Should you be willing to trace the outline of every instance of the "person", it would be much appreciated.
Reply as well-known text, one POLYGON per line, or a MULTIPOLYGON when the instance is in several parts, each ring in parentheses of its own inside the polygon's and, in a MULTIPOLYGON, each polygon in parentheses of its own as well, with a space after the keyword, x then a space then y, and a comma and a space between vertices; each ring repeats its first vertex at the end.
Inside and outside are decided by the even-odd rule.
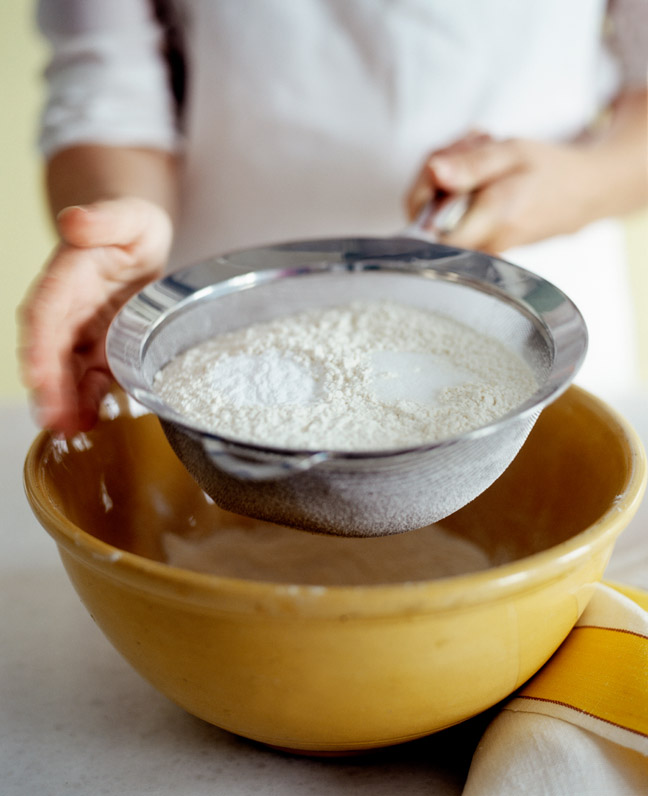
POLYGON ((103 351, 107 327, 119 307, 138 289, 164 272, 226 250, 294 238, 395 233, 410 218, 435 197, 470 194, 470 209, 456 229, 440 237, 448 244, 500 253, 554 281, 581 307, 590 330, 590 350, 579 381, 599 393, 631 384, 634 372, 631 302, 617 217, 646 203, 646 3, 642 0, 543 2, 408 0, 256 0, 214 2, 125 0, 40 0, 37 23, 52 46, 40 140, 46 163, 47 191, 60 242, 21 307, 21 362, 41 424, 66 435, 92 427, 111 378, 103 351))

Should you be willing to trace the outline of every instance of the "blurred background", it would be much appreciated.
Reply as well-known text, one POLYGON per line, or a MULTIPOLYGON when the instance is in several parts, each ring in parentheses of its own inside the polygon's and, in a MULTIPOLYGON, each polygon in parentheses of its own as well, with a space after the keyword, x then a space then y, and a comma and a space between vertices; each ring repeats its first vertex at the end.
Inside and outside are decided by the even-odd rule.
POLYGON ((0 94, 3 98, 5 110, 2 114, 0 158, 0 248, 4 286, 0 292, 0 402, 17 401, 26 395, 20 384, 16 355, 17 341, 16 309, 29 285, 45 261, 54 243, 54 237, 44 204, 39 157, 36 147, 36 124, 41 95, 41 74, 47 51, 35 32, 33 3, 20 0, 11 0, 0 4, 0 94))
MULTIPOLYGON (((0 96, 4 97, 5 109, 2 120, 2 145, 0 149, 0 248, 3 268, 3 288, 0 292, 0 403, 16 403, 25 400, 26 394, 20 383, 16 357, 17 337, 16 309, 33 279, 47 258, 54 243, 54 237, 43 199, 40 162, 36 146, 36 129, 41 96, 41 74, 46 58, 46 49, 34 29, 34 3, 10 0, 0 4, 0 96)), ((648 211, 644 211, 624 220, 631 263, 637 312, 639 345, 643 380, 648 381, 648 211)))

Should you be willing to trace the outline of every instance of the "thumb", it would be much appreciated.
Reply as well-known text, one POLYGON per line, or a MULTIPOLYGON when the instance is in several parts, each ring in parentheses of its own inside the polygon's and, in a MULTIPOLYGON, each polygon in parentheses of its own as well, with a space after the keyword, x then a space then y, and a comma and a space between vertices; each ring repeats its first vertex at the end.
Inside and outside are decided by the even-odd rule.
POLYGON ((486 184, 521 168, 524 164, 524 155, 522 149, 515 140, 498 141, 486 140, 464 151, 447 151, 433 155, 428 161, 427 166, 431 179, 438 185, 450 193, 461 193, 474 191, 486 184))
POLYGON ((166 212, 160 207, 148 201, 134 197, 122 197, 124 198, 104 200, 85 205, 67 207, 60 211, 56 220, 57 227, 63 240, 70 245, 82 248, 88 248, 106 246, 127 246, 137 241, 149 224, 170 223, 166 212), (159 221, 166 216, 166 222, 159 221))

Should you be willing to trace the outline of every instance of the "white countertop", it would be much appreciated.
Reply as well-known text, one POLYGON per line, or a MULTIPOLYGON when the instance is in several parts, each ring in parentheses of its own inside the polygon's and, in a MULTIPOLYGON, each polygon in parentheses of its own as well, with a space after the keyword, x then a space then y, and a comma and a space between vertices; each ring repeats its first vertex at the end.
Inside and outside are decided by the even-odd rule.
MULTIPOLYGON (((227 733, 190 716, 155 691, 116 652, 93 623, 69 583, 53 543, 31 513, 22 488, 22 463, 36 430, 24 405, 0 406, 0 429, 4 454, 0 463, 1 613, 0 694, 0 779, 4 796, 55 796, 59 794, 90 794, 94 796, 186 794, 190 796, 264 796, 369 794, 379 796, 406 791, 409 795, 460 794, 472 751, 485 722, 484 717, 416 742, 352 758, 318 759, 281 754, 227 733)), ((617 544, 605 578, 648 589, 648 498, 617 544)), ((635 395, 613 403, 631 421, 648 448, 648 396, 635 395)))

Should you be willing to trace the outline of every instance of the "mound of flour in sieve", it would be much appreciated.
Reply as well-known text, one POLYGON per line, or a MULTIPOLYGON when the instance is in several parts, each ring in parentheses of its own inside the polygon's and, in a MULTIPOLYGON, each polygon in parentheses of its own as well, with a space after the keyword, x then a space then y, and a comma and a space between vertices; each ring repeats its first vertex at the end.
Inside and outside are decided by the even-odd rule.
POLYGON ((179 354, 156 375, 154 387, 165 402, 187 417, 224 436, 275 447, 363 451, 414 446, 450 437, 489 423, 522 403, 537 387, 532 371, 520 358, 501 344, 450 318, 421 309, 386 301, 356 302, 332 308, 311 310, 218 335, 179 354))

